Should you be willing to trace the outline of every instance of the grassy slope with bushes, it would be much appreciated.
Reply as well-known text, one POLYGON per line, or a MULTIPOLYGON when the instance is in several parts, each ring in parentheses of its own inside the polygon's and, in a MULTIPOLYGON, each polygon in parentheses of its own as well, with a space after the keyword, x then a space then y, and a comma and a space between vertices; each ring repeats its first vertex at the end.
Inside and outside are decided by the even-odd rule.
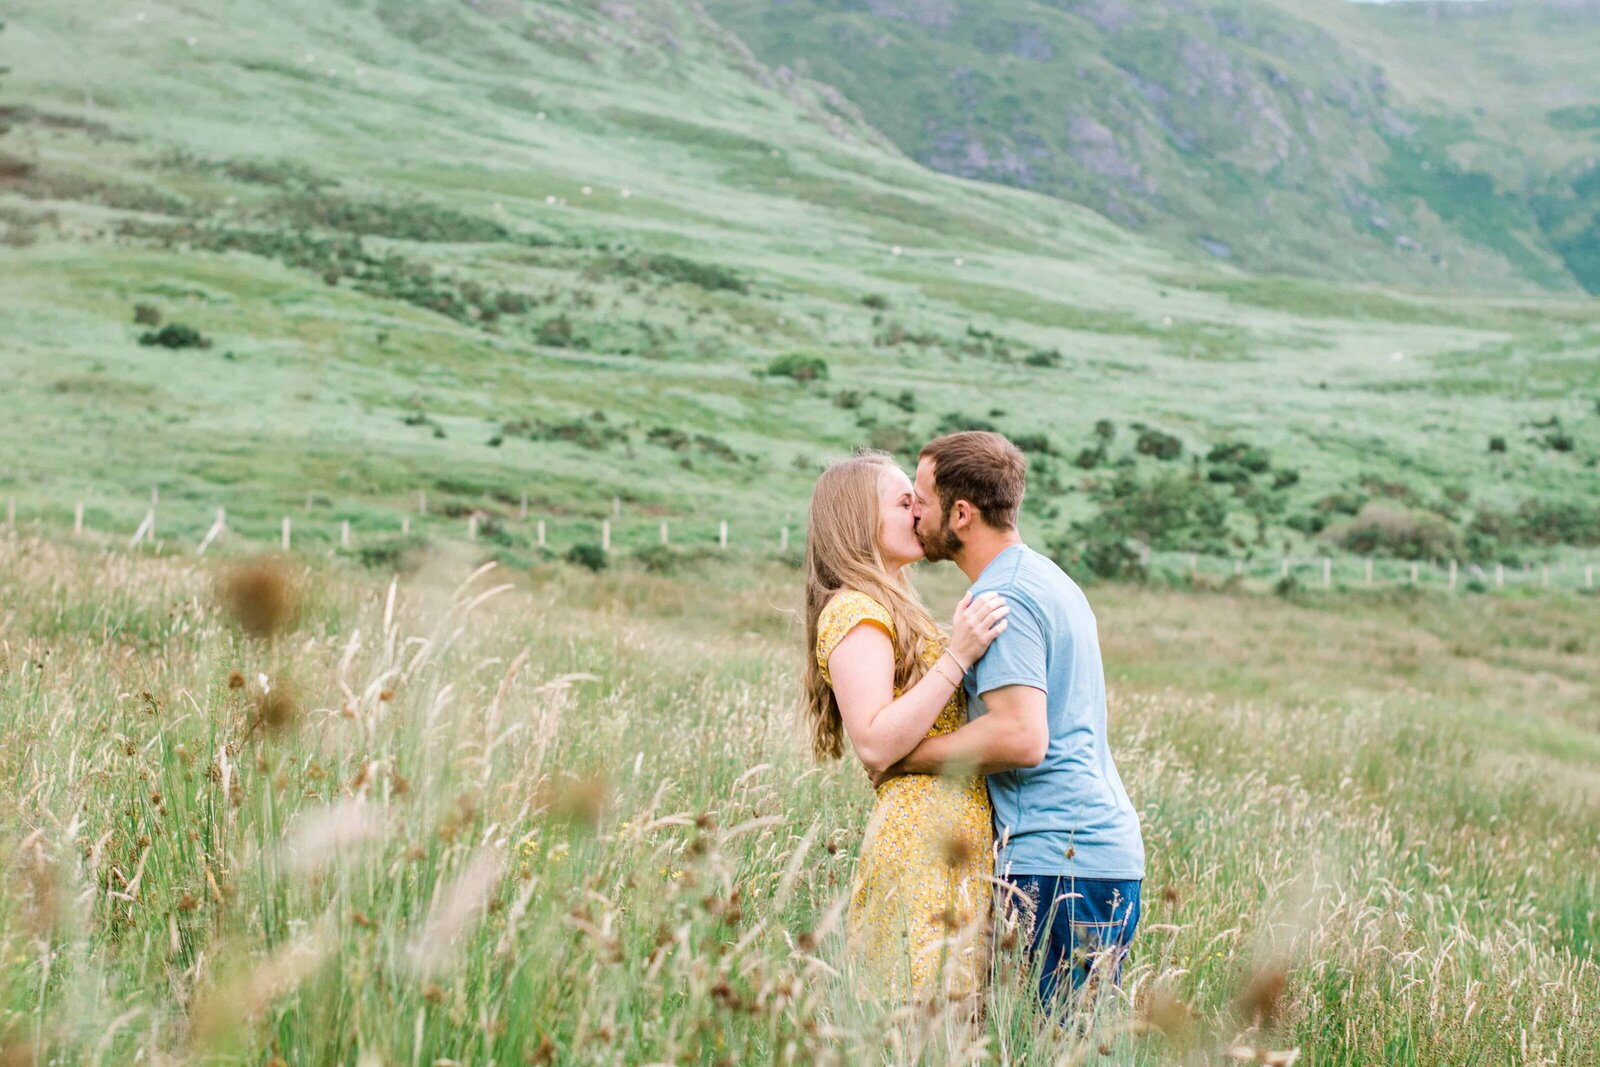
MULTIPOLYGON (((477 9, 441 1, 407 6, 148 5, 139 13, 28 5, 0 37, 8 52, 0 202, 9 263, 0 291, 9 326, 0 348, 14 403, 0 431, 0 493, 16 498, 24 522, 65 523, 81 498, 90 528, 132 531, 158 485, 161 535, 198 540, 222 505, 234 530, 270 539, 287 512, 307 543, 326 542, 349 520, 358 542, 392 533, 426 490, 433 522, 482 510, 509 551, 527 551, 533 532, 510 520, 524 492, 555 538, 598 540, 598 521, 620 497, 619 540, 653 541, 660 518, 704 544, 726 517, 739 543, 765 542, 798 518, 815 464, 861 443, 906 453, 939 428, 986 423, 1033 443, 1036 477, 1027 523, 1040 542, 1093 515, 1126 457, 1146 481, 1171 463, 1135 447, 1143 427, 1181 442, 1183 463, 1233 441, 1269 453, 1272 472, 1218 485, 1230 517, 1217 543, 1231 552, 1302 552, 1320 501, 1370 482, 1401 486, 1425 512, 1446 506, 1459 536, 1481 508, 1512 515, 1528 500, 1587 503, 1600 450, 1600 312, 1582 300, 1445 296, 1244 275, 1163 249, 1077 207, 1040 196, 933 175, 901 158, 836 95, 760 65, 714 23, 669 4, 604 13, 583 5, 477 9), (1099 469, 1074 467, 1103 419, 1117 428, 1099 469), (1551 447, 1552 419, 1570 447, 1551 447)), ((1515 538, 1506 553, 1549 550, 1515 538)))

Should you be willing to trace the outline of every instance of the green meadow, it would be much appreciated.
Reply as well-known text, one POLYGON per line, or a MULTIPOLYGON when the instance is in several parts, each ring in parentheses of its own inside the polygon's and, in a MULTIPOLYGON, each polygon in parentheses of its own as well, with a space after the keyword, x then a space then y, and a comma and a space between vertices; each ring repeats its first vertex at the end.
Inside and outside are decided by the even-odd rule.
MULTIPOLYGON (((0 869, 0 1062, 45 1064, 1048 1063, 1598 1063, 1600 809, 1595 598, 1578 576, 1599 559, 1600 304, 1565 293, 1445 290, 1248 273, 1052 197, 937 174, 915 164, 834 90, 763 62, 697 6, 660 2, 67 3, 13 4, 0 35, 0 506, 16 510, 0 537, 0 869), (1144 931, 1125 986, 1074 1029, 1052 1029, 1032 1007, 1009 931, 980 1021, 862 996, 839 919, 872 793, 853 764, 811 765, 792 714, 803 649, 795 555, 818 466, 864 445, 910 460, 935 432, 979 425, 1010 433, 1031 458, 1023 534, 1077 566, 1084 536, 1125 566, 1148 543, 1163 581, 1092 583, 1113 692, 1112 740, 1152 856, 1144 931), (247 566, 289 518, 294 550, 281 562, 247 566), (154 539, 128 549, 156 494, 154 539), (1457 596, 1439 588, 1449 559, 1463 566, 1457 596), (229 532, 196 555, 220 508, 229 532)), ((917 580, 941 617, 960 595, 959 574, 929 567, 917 580)))

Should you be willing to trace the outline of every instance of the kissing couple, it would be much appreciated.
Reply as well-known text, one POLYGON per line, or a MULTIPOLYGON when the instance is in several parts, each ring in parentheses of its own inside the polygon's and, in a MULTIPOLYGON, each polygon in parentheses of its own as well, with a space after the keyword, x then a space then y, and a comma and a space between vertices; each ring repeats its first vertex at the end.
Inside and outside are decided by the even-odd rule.
POLYGON ((1024 545, 1016 526, 1025 486, 1026 458, 997 432, 964 432, 938 437, 921 450, 914 482, 884 453, 860 453, 823 471, 811 497, 805 558, 808 655, 801 701, 817 759, 838 759, 846 737, 874 783, 876 798, 860 850, 847 916, 848 937, 876 987, 898 999, 976 999, 986 988, 996 919, 1020 924, 1045 1009, 1061 1008, 1093 979, 1116 981, 1139 922, 1144 853, 1140 824, 1108 748, 1106 689, 1095 618, 1081 589, 1052 560, 1024 545), (951 559, 972 584, 956 608, 948 637, 939 629, 909 579, 909 564, 951 559))

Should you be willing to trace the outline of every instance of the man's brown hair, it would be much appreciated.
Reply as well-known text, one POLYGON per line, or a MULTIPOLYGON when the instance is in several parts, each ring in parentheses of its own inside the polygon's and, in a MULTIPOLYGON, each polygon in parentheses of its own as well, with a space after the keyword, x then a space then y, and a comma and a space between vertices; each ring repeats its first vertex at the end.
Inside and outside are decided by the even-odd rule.
POLYGON ((947 522, 956 500, 967 500, 978 512, 981 519, 992 528, 1004 531, 1015 528, 1025 488, 1027 461, 1022 452, 1002 434, 985 431, 966 431, 941 436, 928 443, 918 457, 932 460, 934 484, 947 522))

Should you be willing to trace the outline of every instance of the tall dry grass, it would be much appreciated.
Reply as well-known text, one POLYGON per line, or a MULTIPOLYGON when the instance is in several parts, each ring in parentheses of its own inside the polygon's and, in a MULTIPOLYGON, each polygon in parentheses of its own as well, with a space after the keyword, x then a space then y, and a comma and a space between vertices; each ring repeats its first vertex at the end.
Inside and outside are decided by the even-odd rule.
MULTIPOLYGON (((1415 1063, 1595 1063, 1600 806, 1593 795, 1550 785, 1596 766, 1562 716, 1547 730, 1497 733, 1482 707, 1453 723, 1415 682, 1429 673, 1374 666, 1345 699, 1330 643, 1354 652, 1396 614, 1111 589, 1098 596, 1117 685, 1113 740, 1151 852, 1144 928, 1122 992, 1064 1029, 1038 1017, 1012 929, 999 929, 1000 974, 975 1024, 960 1005, 883 1004, 849 962, 840 913, 871 795, 857 769, 808 763, 790 712, 799 652, 789 571, 697 569, 673 578, 623 570, 599 576, 556 568, 513 576, 444 550, 399 583, 304 560, 248 569, 80 551, 15 537, 0 542, 0 760, 5 892, 0 909, 0 1039, 8 1062, 349 1064, 703 1062, 1214 1062, 1415 1063), (1256 627, 1280 635, 1285 663, 1232 663, 1207 621, 1226 611, 1266 617, 1233 628, 1242 644, 1256 627), (1163 672, 1193 658, 1190 686, 1163 672)), ((1484 659, 1479 689, 1513 691, 1508 667, 1484 659)))

